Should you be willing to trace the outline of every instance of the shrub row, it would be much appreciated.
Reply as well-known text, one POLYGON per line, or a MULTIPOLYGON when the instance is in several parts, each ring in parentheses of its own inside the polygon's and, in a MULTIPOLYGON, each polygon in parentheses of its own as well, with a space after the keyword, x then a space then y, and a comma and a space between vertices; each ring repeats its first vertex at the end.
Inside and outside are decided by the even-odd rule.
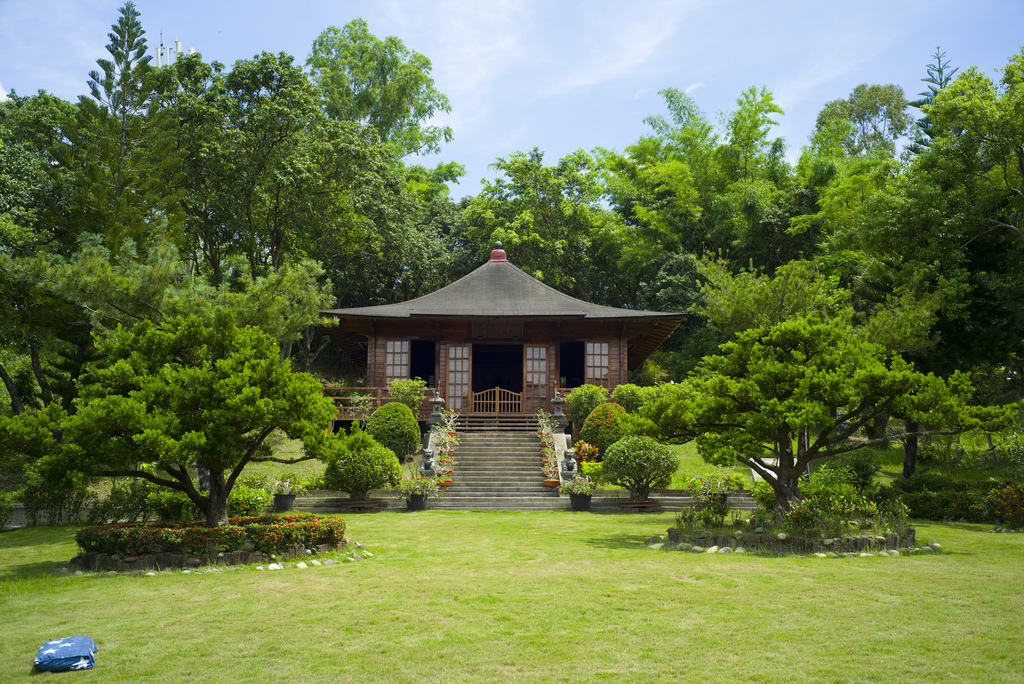
POLYGON ((178 553, 194 556, 209 552, 237 550, 249 543, 254 549, 266 553, 275 553, 296 545, 306 547, 339 542, 343 539, 347 524, 341 519, 307 515, 294 516, 234 518, 228 526, 217 528, 207 528, 198 524, 169 527, 157 524, 143 525, 118 525, 83 528, 76 533, 76 542, 86 552, 96 552, 107 555, 132 556, 163 552, 178 553))

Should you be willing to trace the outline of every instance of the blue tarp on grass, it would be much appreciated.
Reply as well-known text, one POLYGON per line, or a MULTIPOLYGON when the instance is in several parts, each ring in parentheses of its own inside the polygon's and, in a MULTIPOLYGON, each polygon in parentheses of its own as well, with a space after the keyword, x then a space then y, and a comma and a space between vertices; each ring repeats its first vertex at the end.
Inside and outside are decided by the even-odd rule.
POLYGON ((91 637, 81 636, 74 636, 65 638, 47 641, 40 648, 33 664, 37 670, 55 672, 73 670, 82 670, 92 668, 95 663, 94 654, 98 649, 91 637))

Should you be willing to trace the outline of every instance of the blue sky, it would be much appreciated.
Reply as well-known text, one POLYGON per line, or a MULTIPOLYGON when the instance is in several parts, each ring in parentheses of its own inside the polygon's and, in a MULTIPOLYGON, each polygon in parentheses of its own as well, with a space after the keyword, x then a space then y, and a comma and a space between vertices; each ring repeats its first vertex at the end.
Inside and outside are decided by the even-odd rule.
MULTIPOLYGON (((360 15, 378 37, 394 35, 432 60, 436 86, 450 97, 453 110, 443 121, 453 127, 455 138, 440 154, 420 162, 456 161, 466 166, 467 175, 453 193, 456 198, 479 192, 481 178, 494 176, 488 164, 513 152, 539 146, 549 164, 577 148, 624 148, 649 131, 642 119, 665 111, 657 91, 671 86, 689 92, 712 119, 734 108, 737 96, 751 85, 768 87, 785 113, 775 131, 786 139, 795 160, 824 102, 847 96, 858 83, 896 83, 912 98, 923 89, 924 66, 940 45, 954 67, 976 66, 991 75, 1024 45, 1024 0, 766 0, 700 1, 692 0, 615 2, 564 0, 276 0, 136 0, 151 47, 175 40, 227 65, 263 51, 288 52, 303 63, 314 38, 329 25, 341 26, 360 15)), ((0 87, 25 95, 44 89, 71 101, 86 92, 87 74, 105 53, 106 36, 123 0, 0 0, 0 87)))

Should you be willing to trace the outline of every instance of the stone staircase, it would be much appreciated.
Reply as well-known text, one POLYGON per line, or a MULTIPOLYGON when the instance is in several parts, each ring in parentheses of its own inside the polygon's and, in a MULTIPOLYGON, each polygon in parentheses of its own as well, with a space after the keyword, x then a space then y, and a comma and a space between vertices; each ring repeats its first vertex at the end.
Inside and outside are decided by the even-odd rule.
POLYGON ((540 441, 536 434, 522 429, 517 431, 497 430, 488 431, 465 431, 460 433, 460 444, 455 450, 455 465, 453 471, 453 484, 447 488, 442 499, 429 499, 427 508, 449 510, 560 510, 568 507, 568 499, 559 497, 556 489, 543 485, 542 461, 540 441))

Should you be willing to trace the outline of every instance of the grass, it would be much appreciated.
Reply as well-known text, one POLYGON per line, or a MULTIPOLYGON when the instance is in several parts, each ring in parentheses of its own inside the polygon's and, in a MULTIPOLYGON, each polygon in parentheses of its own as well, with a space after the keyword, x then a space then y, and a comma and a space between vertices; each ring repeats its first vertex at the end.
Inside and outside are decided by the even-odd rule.
POLYGON ((452 682, 711 681, 777 682, 1024 681, 1019 646, 1023 638, 1024 535, 990 535, 982 525, 920 524, 919 536, 938 539, 949 551, 937 555, 835 559, 702 555, 650 550, 641 544, 648 535, 663 533, 674 518, 668 513, 655 515, 428 511, 420 513, 383 512, 348 516, 349 537, 363 542, 377 556, 354 564, 275 572, 242 571, 192 575, 54 577, 47 570, 74 555, 73 528, 29 529, 0 535, 0 617, 6 627, 0 645, 0 681, 30 681, 31 659, 47 639, 78 634, 92 636, 100 646, 95 669, 74 675, 76 682, 154 681, 452 682))

